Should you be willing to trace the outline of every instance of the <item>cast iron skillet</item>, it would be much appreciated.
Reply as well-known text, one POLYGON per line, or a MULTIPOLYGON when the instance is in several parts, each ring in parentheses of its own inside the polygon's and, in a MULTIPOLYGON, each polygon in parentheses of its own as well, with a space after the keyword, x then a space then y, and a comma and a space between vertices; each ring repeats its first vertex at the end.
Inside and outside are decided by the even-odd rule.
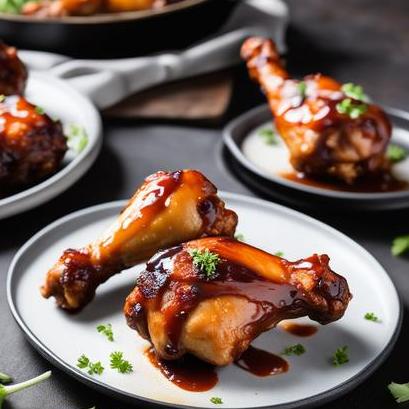
POLYGON ((161 51, 167 49, 182 49, 198 41, 218 29, 226 20, 236 3, 234 0, 185 0, 178 3, 172 4, 158 10, 147 10, 131 12, 101 14, 84 17, 68 17, 49 19, 37 19, 29 16, 13 15, 0 13, 0 37, 6 42, 19 48, 55 52, 79 58, 109 58, 128 57, 161 51))

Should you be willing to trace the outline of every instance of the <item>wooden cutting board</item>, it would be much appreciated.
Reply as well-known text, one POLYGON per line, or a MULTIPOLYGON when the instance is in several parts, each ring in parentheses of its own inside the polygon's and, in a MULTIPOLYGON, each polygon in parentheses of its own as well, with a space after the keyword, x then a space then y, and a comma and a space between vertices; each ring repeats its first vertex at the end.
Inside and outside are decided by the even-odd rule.
POLYGON ((104 115, 108 117, 119 118, 154 118, 186 120, 215 120, 223 116, 229 104, 232 92, 232 73, 228 71, 224 71, 161 85, 151 89, 141 92, 130 97, 118 104, 104 111, 104 115))

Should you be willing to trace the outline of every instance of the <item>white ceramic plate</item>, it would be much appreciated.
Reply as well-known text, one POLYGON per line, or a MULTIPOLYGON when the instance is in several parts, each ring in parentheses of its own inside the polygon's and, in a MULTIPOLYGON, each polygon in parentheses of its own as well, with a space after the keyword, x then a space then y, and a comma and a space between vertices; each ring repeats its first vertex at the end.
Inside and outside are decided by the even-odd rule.
POLYGON ((125 297, 133 287, 137 274, 144 266, 138 266, 111 279, 99 289, 95 300, 78 315, 69 315, 58 309, 52 299, 46 300, 41 297, 38 290, 47 271, 65 248, 82 246, 92 240, 114 220, 125 202, 115 202, 93 207, 71 214, 45 228, 24 245, 12 262, 8 277, 8 299, 13 315, 33 345, 48 359, 71 375, 92 386, 118 397, 180 407, 215 407, 209 400, 212 396, 222 397, 225 408, 277 407, 288 408, 311 406, 335 398, 351 389, 370 375, 387 356, 393 346, 400 328, 401 310, 397 293, 388 275, 377 261, 360 246, 342 234, 326 225, 302 214, 275 204, 225 192, 222 196, 238 214, 240 221, 238 231, 244 235, 247 242, 271 252, 282 251, 288 259, 293 260, 318 252, 330 254, 332 268, 347 278, 354 296, 344 318, 336 323, 320 328, 317 334, 309 338, 300 338, 278 329, 265 333, 254 342, 254 346, 279 354, 285 346, 301 342, 308 351, 300 357, 289 357, 290 369, 286 374, 262 378, 254 376, 233 365, 219 370, 219 382, 211 391, 199 393, 182 390, 164 378, 160 372, 149 363, 143 352, 148 344, 127 326, 121 311, 125 297), (135 366, 132 374, 122 375, 109 369, 109 354, 117 349, 135 366), (82 353, 94 360, 101 360, 106 369, 101 376, 90 376, 76 367, 76 360, 82 353), (337 347, 348 345, 350 352, 350 362, 340 367, 331 366, 330 359, 337 347), (116 342, 110 342, 95 330, 99 323, 112 323, 116 342), (382 319, 381 324, 368 321, 363 318, 366 312, 374 312, 382 319))
POLYGON ((65 127, 71 124, 78 124, 85 128, 88 136, 88 145, 78 154, 70 150, 66 154, 59 171, 45 180, 29 188, 23 189, 19 192, 10 196, 0 199, 0 219, 14 215, 35 207, 47 201, 61 193, 73 184, 91 167, 98 155, 102 141, 102 129, 100 116, 90 101, 71 87, 63 82, 50 76, 34 72, 30 72, 25 95, 30 102, 43 108, 51 117, 60 119, 65 127))
MULTIPOLYGON (((281 190, 287 195, 291 194, 300 198, 298 202, 313 200, 314 204, 318 200, 331 200, 331 204, 339 205, 343 207, 352 207, 378 210, 387 209, 404 208, 409 206, 409 190, 405 190, 393 192, 373 192, 375 193, 338 191, 321 187, 311 186, 287 179, 282 175, 294 171, 289 161, 289 155, 287 147, 281 138, 277 137, 277 143, 273 145, 267 145, 259 134, 259 129, 273 129, 271 112, 267 104, 250 110, 237 118, 227 125, 223 133, 224 141, 228 149, 241 166, 257 177, 263 178, 261 183, 254 178, 251 182, 268 194, 270 190, 274 197, 274 191, 281 190)), ((384 108, 393 124, 392 142, 409 150, 409 113, 393 108, 384 108)), ((409 156, 404 161, 393 165, 392 172, 399 180, 409 182, 409 156)))

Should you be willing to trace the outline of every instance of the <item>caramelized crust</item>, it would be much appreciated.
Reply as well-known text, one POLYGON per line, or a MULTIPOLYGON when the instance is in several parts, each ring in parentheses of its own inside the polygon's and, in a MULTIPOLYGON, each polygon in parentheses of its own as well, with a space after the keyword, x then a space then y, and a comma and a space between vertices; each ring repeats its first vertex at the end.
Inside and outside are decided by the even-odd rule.
POLYGON ((138 277, 136 286, 125 302, 124 312, 129 326, 137 330, 141 336, 151 341, 160 359, 178 359, 187 352, 216 365, 226 365, 237 359, 260 333, 274 327, 280 320, 306 316, 325 325, 339 319, 343 316, 351 297, 346 279, 330 270, 328 255, 314 255, 306 259, 291 262, 230 238, 203 238, 160 252, 149 261, 144 272, 138 277), (190 253, 192 249, 208 250, 218 255, 220 259, 213 277, 207 278, 194 264, 190 253))
POLYGON ((60 121, 54 121, 48 115, 44 114, 22 96, 7 96, 0 103, 0 190, 19 186, 35 182, 52 174, 57 170, 67 150, 66 141, 60 121))
POLYGON ((16 48, 7 46, 0 39, 0 95, 23 95, 27 79, 27 71, 23 63, 18 57, 16 48))
MULTIPOLYGON (((242 47, 241 55, 246 62, 251 78, 259 83, 267 98, 273 115, 276 127, 289 149, 291 163, 296 170, 312 176, 330 176, 351 184, 361 175, 386 171, 390 165, 384 155, 391 136, 391 124, 383 110, 374 104, 368 103, 366 111, 354 120, 347 114, 339 113, 336 107, 346 97, 339 83, 333 79, 319 74, 306 76, 303 81, 306 87, 304 95, 300 90, 300 81, 290 79, 282 65, 275 44, 269 39, 254 37, 245 41, 242 47)), ((362 102, 351 98, 353 104, 357 105, 362 102)))
POLYGON ((85 306, 93 297, 98 286, 112 276, 147 259, 160 249, 168 247, 203 236, 212 235, 233 236, 237 222, 237 216, 233 211, 225 209, 223 201, 218 198, 216 187, 199 172, 194 170, 182 170, 174 172, 158 172, 148 177, 132 198, 111 227, 94 242, 79 250, 67 250, 50 270, 41 291, 44 297, 54 296, 59 306, 68 310, 78 310, 85 306))

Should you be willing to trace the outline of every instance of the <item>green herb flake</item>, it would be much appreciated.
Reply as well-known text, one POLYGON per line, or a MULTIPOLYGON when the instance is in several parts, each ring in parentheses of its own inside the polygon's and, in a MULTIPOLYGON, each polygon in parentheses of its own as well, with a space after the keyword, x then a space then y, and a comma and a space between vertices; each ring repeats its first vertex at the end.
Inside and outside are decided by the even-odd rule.
POLYGON ((112 329, 112 325, 109 323, 105 325, 103 324, 101 324, 96 327, 98 332, 106 336, 109 341, 113 342, 114 340, 113 332, 112 329))
POLYGON ((45 110, 41 107, 40 106, 36 106, 35 109, 36 113, 40 115, 44 115, 45 114, 45 110))
POLYGON ((355 119, 358 118, 367 111, 368 107, 368 105, 364 103, 355 103, 352 99, 348 98, 344 98, 340 103, 336 104, 336 109, 339 113, 348 115, 351 119, 355 119))
POLYGON ((219 397, 211 397, 210 400, 210 402, 216 405, 223 404, 223 402, 221 398, 219 397))
POLYGON ((277 145, 278 143, 278 139, 276 134, 272 129, 268 128, 263 128, 258 131, 258 135, 262 138, 267 145, 277 145))
POLYGON ((51 371, 48 371, 39 376, 29 380, 16 384, 8 385, 4 385, 0 384, 0 409, 2 408, 3 403, 7 396, 13 394, 42 382, 47 379, 51 376, 51 371))
POLYGON ((377 317, 375 313, 371 312, 367 312, 364 316, 365 319, 369 321, 376 322, 378 323, 381 322, 379 318, 377 317))
POLYGON ((282 353, 282 355, 290 356, 293 355, 299 356, 305 353, 306 351, 305 347, 301 344, 297 344, 293 345, 286 347, 282 353))
POLYGON ((110 353, 110 367, 113 369, 117 369, 117 371, 123 374, 127 374, 133 372, 133 368, 132 364, 128 361, 123 359, 123 353, 118 351, 110 353))
POLYGON ((306 96, 307 85, 305 81, 300 81, 297 85, 297 89, 302 98, 305 98, 306 96))
POLYGON ((278 257, 283 257, 284 256, 284 252, 280 251, 278 251, 273 254, 278 257))
POLYGON ((332 358, 332 364, 337 367, 338 367, 345 364, 349 362, 348 350, 348 346, 344 346, 337 348, 332 358))
POLYGON ((404 402, 409 401, 409 383, 400 384, 392 382, 388 385, 388 388, 391 393, 397 402, 400 403, 404 402))
POLYGON ((395 238, 392 243, 391 251, 393 256, 399 256, 408 251, 409 251, 409 235, 403 235, 405 236, 400 236, 395 238))
POLYGON ((90 359, 84 354, 79 357, 77 361, 77 366, 81 369, 87 369, 88 374, 92 375, 96 374, 100 375, 103 373, 104 369, 100 361, 94 362, 94 363, 90 361, 90 359))
POLYGON ((386 157, 393 163, 397 163, 403 161, 408 155, 408 151, 404 148, 400 146, 394 144, 390 144, 387 149, 386 153, 386 157))
POLYGON ((341 89, 347 97, 364 102, 368 102, 369 99, 366 94, 365 94, 362 86, 354 84, 355 83, 346 83, 342 85, 341 89))
POLYGON ((88 142, 88 136, 85 129, 81 126, 77 124, 69 124, 68 132, 66 136, 67 140, 67 144, 69 148, 78 153, 82 152, 85 147, 87 146, 88 142))
POLYGON ((210 252, 208 249, 201 250, 197 249, 192 249, 188 251, 193 260, 193 265, 198 269, 204 274, 206 278, 210 279, 214 278, 216 271, 217 266, 220 261, 220 257, 215 253, 210 252))
POLYGON ((0 103, 4 102, 6 98, 7 97, 3 94, 1 94, 0 97, 0 103))
POLYGON ((242 233, 238 233, 233 237, 238 241, 245 242, 245 238, 243 234, 242 233))

